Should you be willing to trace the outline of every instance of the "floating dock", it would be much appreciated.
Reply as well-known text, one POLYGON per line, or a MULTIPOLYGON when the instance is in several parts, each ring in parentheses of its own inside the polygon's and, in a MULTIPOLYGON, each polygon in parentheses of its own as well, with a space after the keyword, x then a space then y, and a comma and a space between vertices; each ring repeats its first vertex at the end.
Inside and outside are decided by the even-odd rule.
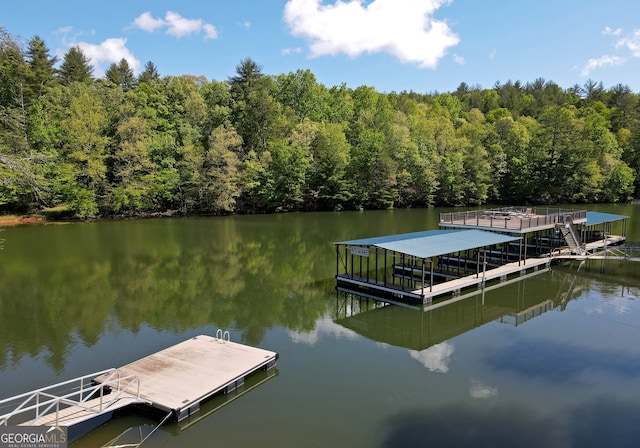
POLYGON ((229 333, 218 330, 216 337, 200 335, 119 368, 110 369, 70 380, 0 401, 0 409, 13 408, 11 412, 0 415, 0 425, 39 425, 67 427, 69 442, 74 440, 110 419, 115 411, 134 404, 147 406, 167 412, 167 418, 172 416, 179 422, 198 412, 202 402, 218 394, 230 392, 243 385, 246 377, 259 370, 267 370, 275 367, 279 355, 274 352, 229 341, 229 333))
MULTIPOLYGON (((201 402, 221 392, 228 393, 243 384, 246 376, 260 369, 266 370, 275 366, 278 354, 273 352, 208 336, 200 335, 117 369, 122 376, 136 376, 140 384, 139 397, 155 408, 173 413, 179 422, 199 409, 201 402)), ((104 375, 94 379, 98 384, 105 380, 104 375)))

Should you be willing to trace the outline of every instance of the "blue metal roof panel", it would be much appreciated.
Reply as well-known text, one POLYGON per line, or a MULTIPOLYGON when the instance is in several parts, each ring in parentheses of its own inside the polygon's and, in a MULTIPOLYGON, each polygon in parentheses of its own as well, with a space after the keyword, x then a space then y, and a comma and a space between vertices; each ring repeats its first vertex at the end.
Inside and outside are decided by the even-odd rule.
POLYGON ((403 240, 407 240, 427 237, 435 235, 461 231, 457 229, 449 229, 447 230, 431 230, 400 234, 382 236, 360 239, 339 242, 335 242, 336 245, 374 245, 403 240))
POLYGON ((401 240, 376 244, 374 246, 422 258, 429 258, 435 256, 476 248, 495 245, 506 242, 519 240, 521 238, 479 230, 462 230, 457 232, 450 232, 406 240, 401 240))
POLYGON ((629 218, 629 216, 613 214, 587 211, 587 219, 585 225, 590 226, 611 222, 618 221, 629 218))

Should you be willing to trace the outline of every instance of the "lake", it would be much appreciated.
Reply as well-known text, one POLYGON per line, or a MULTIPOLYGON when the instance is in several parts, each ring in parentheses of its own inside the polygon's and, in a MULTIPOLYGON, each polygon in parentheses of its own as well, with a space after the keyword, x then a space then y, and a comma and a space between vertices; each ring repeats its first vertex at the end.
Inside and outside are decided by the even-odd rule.
MULTIPOLYGON (((0 399, 106 368, 118 367, 199 334, 215 335, 217 329, 229 330, 232 340, 279 352, 277 369, 250 377, 244 387, 249 391, 189 427, 176 423, 165 424, 142 447, 205 447, 209 446, 314 447, 484 446, 565 447, 637 446, 640 436, 640 263, 600 262, 562 264, 523 280, 429 311, 381 304, 335 291, 335 241, 437 228, 439 213, 452 209, 437 209, 179 218, 62 224, 7 228, 0 233, 4 243, 0 255, 0 399)), ((99 447, 130 427, 158 424, 163 416, 128 411, 76 442, 73 447, 99 447)), ((597 205, 578 208, 628 215, 628 243, 640 243, 640 205, 597 205)), ((217 397, 203 406, 202 415, 223 405, 228 397, 217 397)))

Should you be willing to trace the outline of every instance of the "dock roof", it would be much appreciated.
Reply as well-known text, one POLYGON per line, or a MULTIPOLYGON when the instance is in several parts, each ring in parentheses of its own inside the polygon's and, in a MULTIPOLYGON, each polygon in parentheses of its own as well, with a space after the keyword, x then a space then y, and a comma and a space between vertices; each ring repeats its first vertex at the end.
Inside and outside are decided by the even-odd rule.
POLYGON ((337 245, 363 245, 372 246, 422 258, 428 258, 470 249, 479 248, 517 240, 521 238, 479 230, 449 230, 434 230, 354 240, 333 243, 337 245))
POLYGON ((590 226, 611 222, 623 220, 629 218, 629 216, 613 214, 598 212, 587 211, 587 219, 585 225, 590 226))

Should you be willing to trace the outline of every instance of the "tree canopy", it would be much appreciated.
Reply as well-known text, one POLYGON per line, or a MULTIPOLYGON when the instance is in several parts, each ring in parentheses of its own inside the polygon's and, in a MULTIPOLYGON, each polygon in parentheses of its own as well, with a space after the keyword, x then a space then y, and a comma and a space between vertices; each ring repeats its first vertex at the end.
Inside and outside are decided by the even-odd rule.
POLYGON ((133 215, 170 212, 191 213, 252 213, 313 210, 479 205, 489 203, 625 202, 640 195, 640 97, 624 84, 608 88, 593 80, 565 89, 540 77, 530 82, 508 81, 487 89, 463 83, 451 93, 378 92, 372 87, 323 86, 309 70, 268 76, 253 59, 243 59, 225 82, 188 75, 162 77, 151 60, 137 76, 125 59, 110 65, 101 79, 94 79, 90 61, 77 46, 70 48, 59 63, 38 35, 25 46, 0 28, 0 212, 21 212, 58 207, 77 217, 133 215))

